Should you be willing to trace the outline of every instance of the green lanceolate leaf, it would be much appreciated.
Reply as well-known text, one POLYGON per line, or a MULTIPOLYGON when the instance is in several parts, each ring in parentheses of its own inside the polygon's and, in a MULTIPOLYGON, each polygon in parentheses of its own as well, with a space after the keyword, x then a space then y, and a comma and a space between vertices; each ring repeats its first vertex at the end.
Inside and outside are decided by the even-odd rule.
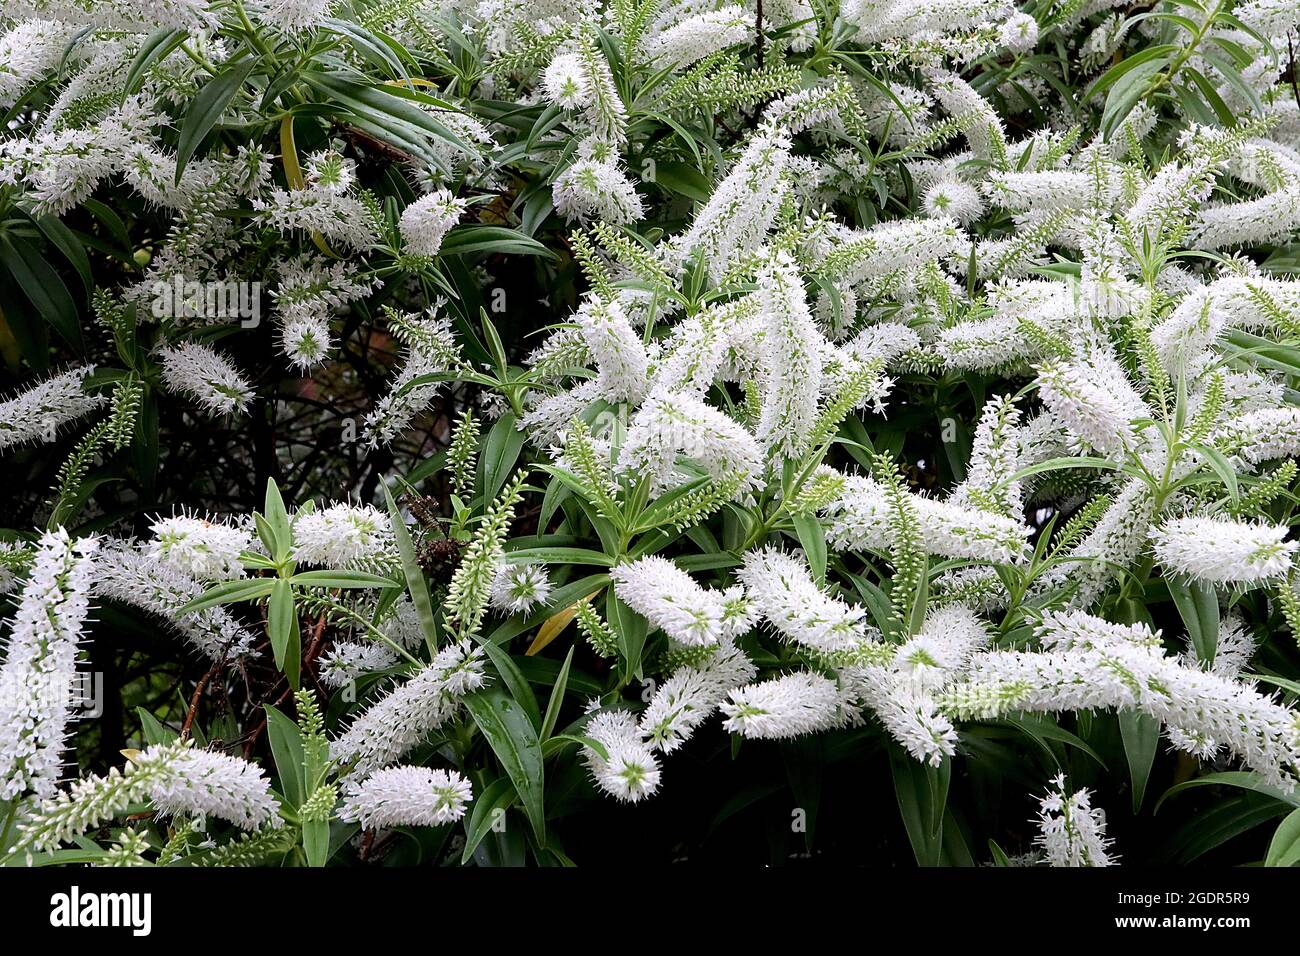
POLYGON ((517 793, 539 844, 546 845, 543 799, 544 772, 542 752, 535 727, 528 714, 512 697, 499 687, 490 687, 466 696, 465 704, 477 726, 490 746, 517 793))

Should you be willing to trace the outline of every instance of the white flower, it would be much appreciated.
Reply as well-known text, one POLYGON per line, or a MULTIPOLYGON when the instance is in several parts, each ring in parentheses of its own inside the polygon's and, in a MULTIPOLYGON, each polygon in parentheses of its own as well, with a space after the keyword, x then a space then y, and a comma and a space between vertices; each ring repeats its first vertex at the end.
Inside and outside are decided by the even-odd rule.
POLYGON ((779 252, 763 265, 758 277, 760 314, 764 330, 762 352, 764 394, 761 419, 757 431, 758 440, 779 456, 789 458, 799 455, 816 420, 827 344, 818 330, 809 310, 803 285, 791 257, 786 252, 779 252))
POLYGON ((252 655, 256 637, 220 606, 181 615, 178 610, 204 592, 203 584, 176 564, 160 561, 129 541, 109 541, 103 546, 94 577, 93 588, 96 595, 140 608, 167 621, 188 640, 193 647, 212 661, 234 660, 252 655))
POLYGON ((988 633, 972 610, 954 603, 933 609, 927 614, 921 631, 898 647, 894 657, 894 665, 907 684, 925 691, 940 689, 963 674, 973 654, 988 644, 988 633))
POLYGON ((649 59, 658 61, 657 67, 673 66, 679 68, 690 65, 710 54, 736 44, 749 42, 754 25, 754 16, 742 7, 733 4, 685 18, 655 36, 645 45, 644 52, 649 59))
POLYGON ((13 619, 4 662, 0 669, 0 800, 11 801, 31 791, 44 798, 52 796, 60 777, 68 723, 73 714, 78 647, 89 606, 88 600, 97 545, 95 539, 72 540, 62 528, 42 535, 13 619))
POLYGON ((1002 23, 999 35, 999 44, 1014 53, 1027 53, 1036 46, 1038 38, 1038 24, 1035 18, 1025 13, 1016 13, 1002 23))
POLYGON ((648 388, 648 358, 640 338, 632 326, 622 306, 616 301, 606 302, 591 296, 576 311, 573 318, 581 331, 583 339, 599 370, 598 389, 602 396, 612 402, 640 402, 648 388))
POLYGON ((1100 621, 1088 629, 1087 646, 1075 646, 1081 632, 1079 616, 1068 617, 1065 632, 1056 618, 1045 620, 1045 644, 1068 642, 1068 648, 1043 652, 996 651, 975 655, 969 670, 970 686, 1007 694, 1005 708, 1033 712, 1053 712, 1111 708, 1140 710, 1165 724, 1174 743, 1192 742, 1198 753, 1207 754, 1225 747, 1271 784, 1291 793, 1300 778, 1300 723, 1294 710, 1275 703, 1247 685, 1166 657, 1156 636, 1148 633, 1139 641, 1132 630, 1100 621))
POLYGON ((466 207, 465 201, 457 198, 448 189, 439 189, 410 204, 403 212, 399 226, 406 251, 413 255, 433 257, 438 254, 445 236, 458 222, 466 207))
POLYGON ((336 568, 353 568, 390 560, 397 552, 389 515, 372 506, 339 503, 321 510, 299 511, 293 520, 294 558, 301 563, 336 568))
POLYGON ((227 580, 244 576, 240 555, 252 546, 252 535, 249 529, 182 515, 156 520, 152 527, 154 539, 150 547, 150 555, 194 577, 207 580, 227 580))
POLYGON ((150 785, 149 798, 159 813, 174 815, 184 813, 218 817, 247 830, 268 826, 281 826, 277 802, 270 792, 270 781, 258 766, 233 756, 189 747, 177 750, 175 745, 154 745, 132 759, 135 763, 147 766, 155 761, 163 763, 166 770, 150 785))
POLYGON ((446 318, 430 314, 418 318, 404 317, 401 334, 406 344, 401 370, 392 382, 391 390, 379 400, 363 422, 367 444, 374 446, 388 444, 410 427, 418 415, 428 408, 441 388, 437 382, 411 386, 418 378, 446 373, 459 361, 458 349, 450 321, 446 318))
POLYGON ((604 746, 607 756, 603 757, 595 750, 584 746, 584 759, 597 785, 603 790, 621 801, 634 803, 655 793, 659 785, 661 774, 658 758, 644 742, 634 716, 626 711, 608 711, 595 714, 586 722, 586 735, 604 746))
POLYGON ((952 218, 964 226, 978 219, 984 212, 984 201, 976 188, 954 178, 937 181, 926 189, 922 203, 924 210, 928 216, 939 219, 952 218))
POLYGON ((491 586, 490 601, 493 607, 511 614, 527 612, 534 607, 545 603, 551 591, 551 584, 544 565, 535 563, 513 565, 504 563, 498 570, 491 586))
POLYGON ((684 259, 697 249, 702 252, 710 275, 716 282, 732 263, 760 247, 777 214, 786 188, 782 175, 788 162, 791 143, 788 134, 778 128, 763 126, 754 136, 729 174, 715 189, 709 200, 696 216, 691 229, 675 243, 684 259))
POLYGON ((193 397, 205 409, 215 414, 227 414, 244 411, 253 396, 251 385, 231 362, 208 346, 193 342, 184 342, 175 347, 164 347, 158 351, 164 381, 171 390, 193 397))
POLYGON ((0 38, 0 108, 10 109, 30 85, 58 66, 63 57, 68 41, 77 32, 71 25, 50 20, 33 19, 18 23, 0 38))
POLYGON ((721 709, 727 718, 723 725, 724 729, 752 738, 789 738, 841 726, 849 719, 835 681, 812 672, 800 671, 782 677, 745 686, 732 691, 721 709))
POLYGON ((365 830, 399 826, 439 826, 460 819, 473 795, 469 781, 458 772, 412 766, 399 766, 378 771, 357 784, 351 785, 339 811, 340 819, 351 822, 359 822, 365 830))
POLYGON ((1091 806, 1091 794, 1086 788, 1067 795, 1064 774, 1058 774, 1052 781, 1055 790, 1042 799, 1038 818, 1039 832, 1035 842, 1042 850, 1048 865, 1055 867, 1098 867, 1113 865, 1110 855, 1111 842, 1106 836, 1105 818, 1102 811, 1091 806))
MULTIPOLYGON (((941 502, 919 495, 911 495, 907 503, 916 515, 925 551, 949 557, 986 560, 1003 563, 1016 561, 1026 553, 1029 528, 1012 518, 950 502, 941 502)), ((896 532, 897 518, 881 484, 866 476, 845 476, 842 493, 823 509, 829 523, 827 538, 837 549, 885 549, 891 546, 896 532)))
POLYGON ((388 645, 377 642, 345 641, 337 641, 328 651, 321 655, 319 675, 322 683, 331 688, 337 689, 349 686, 364 675, 390 668, 399 663, 399 657, 388 645))
POLYGON ((265 21, 275 25, 288 32, 295 33, 316 26, 326 17, 335 0, 268 0, 263 17, 265 21))
POLYGON ((736 482, 740 489, 748 490, 755 486, 763 469, 763 453, 752 435, 733 419, 699 400, 683 394, 668 396, 651 396, 633 418, 619 456, 618 469, 622 472, 647 476, 655 489, 660 491, 677 483, 677 460, 679 455, 693 462, 714 479, 736 482))
POLYGON ((580 57, 575 53, 562 53, 554 58, 543 72, 542 85, 550 101, 566 109, 584 109, 591 101, 591 86, 580 57))
POLYGON ((1106 455, 1114 455, 1137 444, 1137 431, 1132 423, 1134 419, 1149 417, 1150 413, 1113 355, 1097 349, 1086 361, 1049 362, 1040 368, 1038 382, 1040 395, 1047 406, 1080 441, 1106 455))
POLYGON ((49 442, 54 440, 63 426, 104 404, 106 400, 102 395, 90 395, 84 391, 84 382, 94 371, 94 366, 83 366, 58 374, 8 400, 0 401, 0 451, 28 442, 49 442))
POLYGON ((1284 540, 1289 530, 1287 526, 1243 522, 1213 517, 1190 516, 1168 520, 1152 531, 1156 560, 1167 569, 1212 584, 1255 584, 1282 576, 1289 570, 1298 543, 1284 540))
POLYGON ((1214 444, 1249 465, 1256 465, 1269 460, 1290 457, 1300 453, 1300 408, 1263 409, 1242 415, 1227 423, 1213 434, 1214 444))
POLYGON ((479 654, 471 651, 468 641, 442 648, 430 664, 386 695, 355 719, 344 734, 331 744, 331 755, 341 762, 354 765, 357 772, 364 773, 382 768, 398 760, 456 712, 461 697, 483 685, 482 660, 479 654))
POLYGON ((553 199, 556 210, 569 221, 599 220, 614 226, 623 226, 641 219, 644 215, 643 203, 628 175, 614 162, 591 159, 578 159, 556 178, 553 190, 553 199))
POLYGON ((375 244, 377 237, 369 209, 347 190, 355 180, 354 163, 332 152, 314 153, 306 162, 307 180, 301 189, 273 189, 266 198, 254 198, 253 205, 273 226, 283 233, 302 231, 319 234, 331 243, 338 243, 358 252, 364 252, 375 244))
POLYGON ((753 680, 758 670, 741 649, 729 644, 722 644, 699 666, 687 665, 680 667, 657 688, 639 721, 640 730, 650 744, 665 753, 673 752, 692 736, 696 728, 716 712, 729 691, 753 680))
POLYGON ((613 568, 610 572, 618 598, 652 623, 660 627, 673 639, 688 645, 716 644, 721 635, 723 610, 718 592, 706 591, 667 559, 652 555, 613 568))
POLYGON ((769 548, 748 552, 739 576, 752 603, 783 637, 823 652, 850 649, 868 638, 868 627, 863 622, 866 615, 865 609, 851 606, 822 592, 813 580, 805 562, 774 549, 769 548))
POLYGON ((306 370, 322 363, 330 352, 332 345, 329 321, 325 316, 317 314, 297 313, 284 320, 279 331, 280 346, 283 353, 296 368, 306 370))

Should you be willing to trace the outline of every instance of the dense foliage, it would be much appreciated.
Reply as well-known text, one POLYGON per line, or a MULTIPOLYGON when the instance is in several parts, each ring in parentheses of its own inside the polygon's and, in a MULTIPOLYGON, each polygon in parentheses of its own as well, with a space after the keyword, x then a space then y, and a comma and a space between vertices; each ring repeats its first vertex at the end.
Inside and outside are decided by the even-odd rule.
POLYGON ((1296 0, 1028 0, 579 0, 5 0, 0 18, 0 343, 10 395, 0 402, 0 576, 6 643, 0 673, 0 860, 133 865, 542 864, 823 859, 874 864, 1082 865, 1300 860, 1300 595, 1293 538, 1300 439, 1300 285, 1293 241, 1300 226, 1300 95, 1292 53, 1296 0))

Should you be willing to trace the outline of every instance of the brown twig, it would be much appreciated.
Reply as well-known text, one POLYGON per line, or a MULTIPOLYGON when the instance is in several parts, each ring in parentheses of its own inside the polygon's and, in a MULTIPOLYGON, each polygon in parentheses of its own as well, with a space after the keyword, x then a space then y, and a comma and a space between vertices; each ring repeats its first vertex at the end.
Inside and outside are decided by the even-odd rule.
POLYGON ((216 676, 224 665, 224 661, 218 661, 207 671, 199 681, 191 698, 188 710, 180 732, 180 737, 184 739, 189 737, 203 692, 212 679, 216 676))
POLYGON ((763 0, 756 0, 756 17, 755 21, 756 41, 756 64, 758 69, 762 70, 764 66, 764 52, 763 11, 763 0))

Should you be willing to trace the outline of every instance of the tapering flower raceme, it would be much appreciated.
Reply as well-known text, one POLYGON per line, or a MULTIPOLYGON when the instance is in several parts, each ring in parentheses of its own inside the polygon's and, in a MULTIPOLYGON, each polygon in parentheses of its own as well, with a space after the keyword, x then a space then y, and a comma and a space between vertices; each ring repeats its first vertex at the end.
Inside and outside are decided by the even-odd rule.
POLYGON ((753 436, 735 420, 699 400, 683 394, 650 397, 633 418, 618 458, 618 469, 622 472, 646 477, 657 491, 681 482, 677 465, 679 457, 687 459, 715 480, 734 482, 740 491, 754 488, 763 470, 763 453, 753 436))
POLYGON ((696 665, 689 664, 679 667, 658 687, 639 720, 640 730, 650 745, 666 753, 671 753, 692 736, 695 730, 717 710, 729 691, 748 683, 757 675, 757 668, 739 647, 724 640, 703 663, 696 665))
POLYGON ((1239 416, 1216 430, 1212 436, 1215 445, 1228 454, 1251 466, 1270 460, 1291 457, 1300 453, 1300 408, 1288 407, 1272 409, 1262 409, 1239 416))
POLYGON ((164 381, 170 389, 193 398, 206 410, 215 414, 228 414, 244 411, 254 395, 251 385, 232 363, 210 347, 194 342, 183 342, 176 346, 163 348, 159 352, 164 381))
MULTIPOLYGON (((1005 562, 1017 561, 1026 553, 1029 529, 1017 520, 988 511, 914 495, 907 502, 915 512, 921 539, 927 552, 948 557, 1005 562)), ((896 535, 897 516, 889 502, 883 485, 867 476, 845 476, 840 495, 823 509, 828 522, 826 530, 827 540, 838 549, 886 549, 892 546, 896 535)))
POLYGON ((950 503, 996 510, 1011 518, 1023 513, 1022 490, 1019 483, 1009 479, 1019 468, 1022 455, 1018 410, 1008 399, 995 399, 987 403, 976 429, 966 478, 950 496, 950 503))
POLYGON ((549 100, 565 109, 581 111, 583 124, 598 138, 610 143, 622 142, 625 135, 627 112, 620 96, 604 52, 587 32, 579 32, 576 44, 568 45, 553 57, 543 74, 541 87, 549 100))
POLYGON ((240 558, 241 553, 250 549, 252 545, 251 529, 184 515, 157 519, 152 526, 154 538, 150 545, 150 555, 186 574, 205 580, 226 580, 243 576, 244 572, 240 558))
POLYGON ((1156 560, 1167 570, 1213 584, 1256 584, 1283 576, 1291 567, 1293 556, 1300 544, 1285 540, 1289 530, 1287 526, 1245 522, 1216 517, 1189 516, 1167 520, 1151 532, 1156 560))
POLYGON ((86 379, 94 372, 94 366, 84 366, 59 373, 10 399, 0 402, 0 451, 29 442, 49 442, 54 440, 64 426, 106 403, 105 396, 88 394, 85 390, 86 379))
POLYGON ((73 540, 62 528, 43 534, 13 617, 4 663, 0 666, 0 800, 10 801, 32 791, 40 797, 51 797, 60 778, 68 724, 77 701, 75 688, 77 657, 81 633, 89 608, 89 595, 97 542, 90 538, 73 540))
POLYGON ((1059 774, 1051 781, 1054 788, 1042 800, 1038 819, 1039 833, 1034 842, 1041 850, 1048 865, 1055 867, 1099 867, 1113 865, 1114 861, 1111 855, 1111 840, 1106 837, 1105 817, 1101 810, 1091 805, 1091 793, 1085 787, 1068 794, 1064 774, 1059 774))
POLYGON ((598 388, 602 396, 613 402, 625 401, 638 402, 643 398, 648 388, 648 360, 645 349, 621 305, 616 301, 603 301, 597 298, 589 298, 579 308, 574 317, 589 351, 599 370, 598 388))
POLYGON ((762 126, 748 144, 733 168, 714 191, 708 202, 697 214, 691 228, 676 244, 684 259, 697 250, 702 254, 710 275, 717 281, 736 260, 758 250, 774 221, 784 195, 782 176, 788 162, 791 143, 788 134, 779 127, 762 126))
POLYGON ((545 603, 551 592, 552 586, 545 566, 539 563, 503 564, 498 570, 491 586, 490 600, 493 607, 511 614, 528 612, 537 606, 545 603))
POLYGON ((8 109, 15 105, 28 87, 59 66, 69 41, 77 33, 74 26, 54 20, 32 19, 18 22, 0 38, 0 108, 8 109))
POLYGON ((366 276, 355 264, 344 261, 329 261, 318 255, 302 254, 280 263, 277 269, 278 283, 270 293, 274 300, 277 319, 285 326, 304 319, 314 318, 326 323, 328 316, 365 297, 378 284, 376 279, 366 276))
POLYGON ((184 740, 132 752, 124 769, 111 768, 106 775, 80 778, 38 806, 18 825, 21 835, 14 850, 51 850, 99 827, 147 800, 161 813, 207 815, 231 822, 245 830, 280 828, 279 806, 270 791, 270 782, 256 765, 221 753, 192 749, 192 741, 184 740))
POLYGON ((910 3, 892 0, 881 3, 873 3, 866 0, 854 0, 845 7, 844 16, 847 22, 858 26, 859 36, 865 41, 879 41, 889 38, 911 37, 967 29, 988 21, 1006 18, 1011 7, 1003 0, 953 0, 941 3, 910 3))
POLYGON ((118 540, 104 542, 96 569, 93 585, 94 595, 136 607, 165 620, 183 636, 194 649, 213 661, 234 660, 252 655, 256 640, 253 633, 231 616, 224 607, 212 607, 199 611, 182 614, 179 609, 205 592, 204 583, 173 563, 160 561, 149 552, 149 548, 129 541, 118 540))
POLYGON ((764 445, 781 457, 795 457, 801 452, 817 416, 826 344, 809 311, 803 286, 792 258, 781 251, 765 263, 759 274, 759 309, 764 331, 762 357, 764 372, 762 413, 756 436, 764 445))
POLYGON ((1193 241, 1197 248, 1210 249, 1241 245, 1259 246, 1282 241, 1300 225, 1300 159, 1292 149, 1262 140, 1245 143, 1229 165, 1229 171, 1239 180, 1264 192, 1261 197, 1235 202, 1207 202, 1197 210, 1193 241))
POLYGON ((815 583, 805 561, 771 548, 748 552, 739 575, 752 602, 762 616, 786 639, 823 652, 833 652, 852 648, 872 636, 864 621, 866 611, 825 594, 815 583))
POLYGON ((354 162, 328 150, 311 156, 306 161, 306 181, 300 189, 273 189, 263 198, 255 198, 253 205, 271 225, 283 233, 301 231, 318 234, 330 243, 336 243, 362 253, 374 245, 377 235, 374 222, 368 207, 350 191, 356 177, 354 162))
POLYGON ((1130 478, 1125 481, 1092 529, 1066 555, 1067 560, 1046 571, 1036 583, 1040 589, 1065 585, 1074 589, 1073 607, 1089 607, 1121 569, 1132 563, 1147 545, 1155 507, 1150 487, 1140 478, 1130 478))
POLYGON ((364 774, 392 764, 421 743, 430 732, 440 726, 456 712, 464 695, 482 686, 485 680, 481 655, 471 649, 467 641, 444 647, 427 666, 392 690, 352 721, 347 731, 330 745, 332 757, 364 774))
POLYGON ((154 745, 132 759, 139 763, 162 762, 166 769, 154 779, 149 788, 149 799, 155 809, 168 815, 191 814, 216 817, 235 824, 245 830, 281 825, 278 803, 270 791, 270 781, 260 767, 242 759, 217 752, 188 747, 178 749, 175 745, 154 745))
POLYGON ((624 226, 639 220, 645 215, 643 203, 628 175, 616 163, 592 158, 580 158, 566 169, 556 178, 553 191, 555 209, 568 220, 585 222, 596 220, 615 226, 624 226))
POLYGON ((646 45, 645 52, 660 67, 673 66, 679 68, 688 66, 710 54, 729 46, 750 41, 754 22, 754 16, 741 6, 731 4, 719 9, 688 16, 654 36, 646 45))
POLYGON ((1182 656, 1188 665, 1208 670, 1225 679, 1237 679, 1249 664, 1258 647, 1258 640, 1248 631, 1244 620, 1237 613, 1233 612, 1224 617, 1220 622, 1213 650, 1213 659, 1209 662, 1202 660, 1198 651, 1189 637, 1189 645, 1182 656))
POLYGON ((735 357, 734 349, 737 342, 745 341, 747 328, 759 312, 759 300, 755 294, 729 302, 708 307, 675 326, 656 365, 652 383, 656 395, 679 393, 701 400, 715 380, 727 372, 728 357, 735 357))
POLYGON ((835 681, 811 671, 799 671, 788 675, 744 686, 732 691, 721 707, 725 716, 724 729, 752 738, 780 739, 789 738, 842 726, 856 717, 856 713, 847 708, 839 687, 835 681))
POLYGON ((397 766, 378 771, 360 782, 349 786, 339 812, 340 818, 346 821, 359 822, 365 830, 399 826, 440 826, 460 819, 472 797, 471 783, 458 772, 412 766, 397 766))
POLYGON ((1038 382, 1040 396, 1048 407, 1080 441, 1106 455, 1116 455, 1137 445, 1138 433, 1133 420, 1150 417, 1150 412, 1113 356, 1098 349, 1085 361, 1052 362, 1040 367, 1038 382))
POLYGON ((490 600, 498 569, 503 559, 506 536, 521 496, 524 472, 520 471, 505 487, 487 509, 456 570, 446 593, 445 607, 448 618, 455 622, 459 633, 462 637, 474 634, 481 624, 490 600))
POLYGON ((1140 624, 1123 625, 1110 622, 1088 613, 1077 611, 1052 611, 1045 614, 1038 635, 1044 650, 1097 650, 1109 647, 1160 647, 1159 634, 1140 624))
POLYGON ((704 645, 717 643, 723 632, 723 604, 720 592, 705 590, 670 561, 658 556, 647 556, 630 563, 617 566, 609 572, 620 600, 661 628, 673 639, 687 645, 704 645))
POLYGON ((210 7, 210 0, 151 0, 143 3, 136 0, 28 0, 14 0, 6 13, 14 17, 43 16, 81 26, 92 26, 108 30, 147 33, 158 27, 189 30, 213 26, 215 19, 210 7))
MULTIPOLYGON (((1003 165, 1007 150, 1006 133, 1002 121, 986 100, 972 86, 956 73, 938 68, 931 68, 924 71, 929 90, 947 113, 959 121, 968 143, 977 158, 991 162, 997 166, 1003 165)), ((901 2, 896 5, 903 8, 907 5, 901 2)))
POLYGON ((877 665, 866 668, 851 670, 843 676, 852 688, 856 698, 869 707, 886 730, 914 759, 936 767, 955 753, 958 736, 951 719, 941 709, 935 698, 902 674, 891 673, 877 665))
POLYGON ((439 189, 416 200, 405 209, 400 219, 399 226, 405 249, 409 254, 421 256, 437 256, 446 235, 459 221, 466 207, 465 202, 457 198, 448 189, 439 189))
POLYGON ((416 418, 430 406, 441 387, 438 381, 419 381, 442 375, 458 365, 460 356, 450 319, 431 312, 419 317, 406 315, 389 318, 395 334, 406 345, 402 368, 392 383, 391 390, 378 401, 374 409, 365 418, 364 431, 370 445, 388 444, 408 429, 416 418))
POLYGON ((860 232, 845 232, 827 255, 820 271, 827 276, 852 283, 857 283, 916 267, 954 255, 961 247, 961 233, 954 218, 935 218, 882 223, 860 232))
POLYGON ((339 503, 320 510, 300 510, 293 520, 294 556, 300 563, 336 568, 355 568, 388 564, 397 554, 390 516, 372 506, 339 503))
POLYGON ((1300 780, 1300 718, 1292 709, 1279 705, 1247 685, 1182 663, 1165 655, 1154 634, 1135 641, 1133 629, 1100 622, 1086 632, 1087 647, 1080 645, 1080 617, 1045 620, 1045 644, 1062 643, 1064 647, 1043 652, 995 651, 976 655, 970 666, 969 681, 961 690, 1006 691, 999 711, 1055 712, 1100 709, 1140 710, 1177 732, 1174 742, 1191 741, 1202 755, 1225 748, 1272 785, 1291 792, 1300 780))
POLYGON ((584 734, 605 747, 605 756, 590 747, 583 747, 584 758, 595 782, 603 790, 621 801, 634 803, 653 795, 658 790, 661 774, 659 760, 643 739, 635 717, 629 711, 602 711, 592 715, 586 722, 584 734))

